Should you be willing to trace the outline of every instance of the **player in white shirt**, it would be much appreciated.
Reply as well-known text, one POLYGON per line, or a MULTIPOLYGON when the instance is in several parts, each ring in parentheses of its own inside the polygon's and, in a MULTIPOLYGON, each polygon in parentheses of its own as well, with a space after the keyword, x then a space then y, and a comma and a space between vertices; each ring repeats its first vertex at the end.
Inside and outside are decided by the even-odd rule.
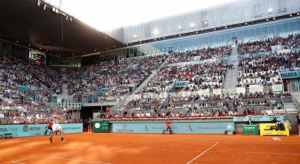
POLYGON ((53 131, 50 137, 50 143, 52 143, 53 142, 52 137, 59 132, 60 132, 61 138, 62 143, 64 140, 63 133, 63 129, 59 123, 59 120, 64 118, 62 117, 64 116, 62 116, 58 114, 57 110, 53 110, 52 115, 53 122, 52 129, 53 131))

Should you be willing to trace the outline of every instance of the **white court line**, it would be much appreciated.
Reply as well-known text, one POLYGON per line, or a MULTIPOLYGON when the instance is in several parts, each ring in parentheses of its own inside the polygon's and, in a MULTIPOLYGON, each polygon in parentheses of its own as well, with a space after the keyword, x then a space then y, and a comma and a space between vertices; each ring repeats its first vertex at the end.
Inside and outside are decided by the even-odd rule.
MULTIPOLYGON (((281 153, 273 152, 275 153, 261 152, 233 152, 235 153, 250 154, 257 154, 272 155, 285 155, 296 156, 300 156, 300 154, 298 153, 281 153)), ((228 153, 228 151, 217 151, 214 153, 228 153)))
POLYGON ((280 141, 282 139, 279 137, 273 137, 271 138, 275 141, 280 141))
POLYGON ((21 161, 32 160, 30 159, 41 158, 37 156, 31 156, 31 157, 23 159, 17 160, 10 161, 12 162, 10 163, 17 164, 25 164, 25 162, 21 162, 21 161))
POLYGON ((216 140, 175 140, 171 142, 211 142, 213 141, 218 142, 216 140))
MULTIPOLYGON (((274 143, 276 142, 274 142, 271 142, 276 140, 261 141, 257 141, 251 140, 250 141, 238 139, 229 140, 225 140, 221 138, 213 138, 211 139, 189 139, 173 140, 170 141, 191 141, 208 142, 212 141, 217 142, 222 141, 224 143, 248 143, 259 144, 264 143, 262 144, 267 143, 274 143)), ((290 141, 286 141, 282 140, 282 137, 276 137, 279 138, 284 142, 277 142, 276 143, 277 144, 293 144, 297 145, 300 144, 300 142, 290 141)))
POLYGON ((258 154, 273 155, 287 155, 296 156, 300 156, 300 154, 294 153, 274 153, 260 152, 234 152, 236 153, 240 153, 251 154, 249 153, 254 154, 258 154))
POLYGON ((191 163, 195 160, 200 157, 214 147, 221 142, 216 142, 215 144, 211 146, 200 154, 192 159, 192 160, 189 161, 185 164, 190 164, 191 163))
POLYGON ((73 159, 60 157, 46 156, 36 156, 34 157, 28 158, 17 160, 11 161, 12 164, 27 164, 24 161, 30 160, 36 158, 44 158, 53 159, 57 159, 71 161, 83 163, 99 164, 112 164, 110 163, 103 162, 91 161, 85 161, 73 159))
POLYGON ((15 161, 11 161, 12 164, 24 164, 26 163, 15 161))
POLYGON ((45 156, 41 156, 39 157, 54 159, 58 159, 70 161, 74 161, 82 163, 88 163, 103 164, 112 164, 110 163, 103 162, 91 161, 85 161, 73 159, 68 158, 58 157, 45 156))
MULTIPOLYGON (((242 143, 249 144, 247 143, 252 144, 275 144, 275 142, 269 141, 251 141, 235 140, 222 140, 223 143, 239 143, 244 144, 242 143)), ((196 140, 177 140, 178 142, 183 141, 187 141, 204 142, 209 142, 213 141, 217 142, 221 140, 214 139, 210 139, 200 140, 194 139, 196 140)), ((299 145, 300 143, 300 142, 293 142, 280 140, 283 142, 276 142, 276 144, 293 145, 299 145)))

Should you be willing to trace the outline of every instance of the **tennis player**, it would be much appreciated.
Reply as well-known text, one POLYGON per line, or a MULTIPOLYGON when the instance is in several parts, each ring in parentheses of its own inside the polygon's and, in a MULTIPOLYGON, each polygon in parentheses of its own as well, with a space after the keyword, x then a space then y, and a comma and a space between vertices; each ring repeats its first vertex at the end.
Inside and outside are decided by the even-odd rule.
POLYGON ((59 120, 61 120, 64 118, 58 114, 57 110, 53 110, 52 115, 53 122, 52 129, 53 131, 50 138, 50 143, 53 143, 53 139, 52 139, 55 133, 56 135, 59 132, 61 136, 61 140, 63 143, 64 139, 63 134, 63 129, 59 123, 59 120))

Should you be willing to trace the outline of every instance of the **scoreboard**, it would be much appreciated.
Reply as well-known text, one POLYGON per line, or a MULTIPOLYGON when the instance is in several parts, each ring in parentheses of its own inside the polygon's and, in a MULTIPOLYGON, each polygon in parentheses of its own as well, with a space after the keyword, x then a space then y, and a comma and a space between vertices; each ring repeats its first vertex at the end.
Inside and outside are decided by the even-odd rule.
POLYGON ((29 61, 33 64, 41 65, 40 64, 46 65, 47 58, 45 53, 43 52, 38 51, 34 50, 30 50, 29 53, 29 61))

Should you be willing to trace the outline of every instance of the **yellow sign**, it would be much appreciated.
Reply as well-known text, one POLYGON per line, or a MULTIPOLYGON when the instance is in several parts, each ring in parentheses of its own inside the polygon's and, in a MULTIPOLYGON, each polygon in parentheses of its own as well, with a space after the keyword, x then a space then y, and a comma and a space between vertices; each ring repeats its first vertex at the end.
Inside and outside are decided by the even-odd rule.
POLYGON ((278 125, 275 123, 261 123, 263 124, 259 124, 260 131, 260 135, 262 136, 267 135, 284 135, 289 136, 289 125, 286 123, 284 123, 284 130, 275 130, 278 129, 278 125))

